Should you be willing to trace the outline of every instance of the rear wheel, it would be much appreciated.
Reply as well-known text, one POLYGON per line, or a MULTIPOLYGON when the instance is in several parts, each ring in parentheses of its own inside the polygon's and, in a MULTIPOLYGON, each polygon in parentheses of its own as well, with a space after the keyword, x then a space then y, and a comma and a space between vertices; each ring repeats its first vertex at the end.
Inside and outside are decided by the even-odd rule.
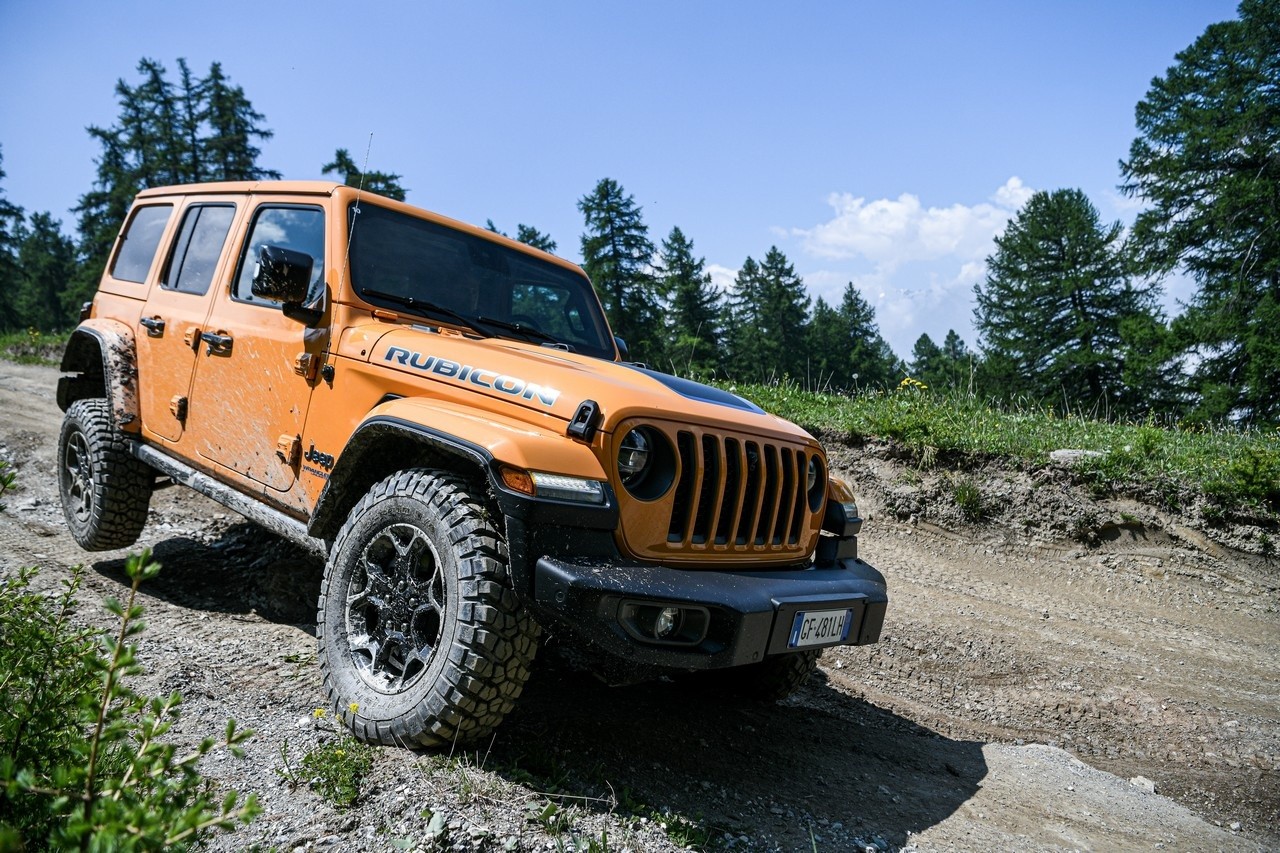
POLYGON ((125 436, 113 423, 109 403, 102 399, 83 399, 72 403, 65 415, 58 443, 59 487, 62 506, 69 529, 78 544, 86 550, 99 551, 123 548, 136 542, 145 524, 156 472, 131 454, 125 436))
POLYGON ((375 743, 432 746, 471 741, 489 734, 511 710, 527 679, 536 650, 538 626, 520 604, 511 584, 506 543, 462 481, 444 472, 415 469, 395 474, 376 485, 353 510, 333 544, 320 595, 317 630, 324 684, 334 709, 360 739, 375 743))

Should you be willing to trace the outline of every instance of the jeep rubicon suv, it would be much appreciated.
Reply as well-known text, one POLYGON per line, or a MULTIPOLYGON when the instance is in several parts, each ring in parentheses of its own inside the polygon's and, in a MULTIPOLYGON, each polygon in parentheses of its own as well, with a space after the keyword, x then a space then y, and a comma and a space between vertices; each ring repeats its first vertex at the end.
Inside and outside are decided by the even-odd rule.
POLYGON ((730 393, 625 362, 590 282, 578 266, 492 233, 347 186, 316 182, 198 184, 143 191, 131 207, 93 300, 65 350, 57 399, 65 415, 59 443, 60 493, 70 532, 89 551, 127 547, 141 535, 153 488, 174 483, 191 487, 326 560, 317 617, 320 668, 332 707, 366 741, 428 746, 476 739, 497 726, 523 689, 543 629, 604 667, 653 675, 699 672, 731 689, 760 697, 783 696, 807 677, 824 646, 877 642, 887 603, 884 577, 857 556, 858 511, 848 486, 828 476, 826 455, 811 435, 730 393))

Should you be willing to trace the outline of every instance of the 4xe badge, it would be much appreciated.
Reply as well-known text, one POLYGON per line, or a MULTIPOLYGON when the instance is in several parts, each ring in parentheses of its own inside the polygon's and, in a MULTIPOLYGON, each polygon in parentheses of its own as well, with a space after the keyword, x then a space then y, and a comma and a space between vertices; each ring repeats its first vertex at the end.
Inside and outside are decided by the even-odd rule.
POLYGON ((328 471, 332 469, 335 459, 332 455, 319 452, 316 450, 313 442, 304 457, 305 461, 312 462, 328 471))

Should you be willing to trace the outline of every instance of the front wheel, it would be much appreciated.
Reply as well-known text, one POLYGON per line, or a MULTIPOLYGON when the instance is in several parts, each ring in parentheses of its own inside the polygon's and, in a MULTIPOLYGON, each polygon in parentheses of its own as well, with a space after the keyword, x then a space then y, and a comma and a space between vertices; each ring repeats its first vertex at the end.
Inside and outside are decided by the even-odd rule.
POLYGON ((512 586, 505 540, 462 481, 445 472, 413 469, 396 473, 374 486, 352 511, 336 539, 327 564, 318 604, 317 631, 324 684, 333 708, 359 738, 373 743, 432 746, 473 741, 491 732, 511 710, 527 679, 536 650, 538 627, 519 602, 512 586))
POLYGON ((145 524, 156 473, 130 453, 125 436, 114 424, 109 404, 105 399, 81 399, 71 404, 65 415, 58 443, 59 491, 65 518, 72 536, 82 548, 91 551, 113 550, 131 545, 138 539, 145 524))

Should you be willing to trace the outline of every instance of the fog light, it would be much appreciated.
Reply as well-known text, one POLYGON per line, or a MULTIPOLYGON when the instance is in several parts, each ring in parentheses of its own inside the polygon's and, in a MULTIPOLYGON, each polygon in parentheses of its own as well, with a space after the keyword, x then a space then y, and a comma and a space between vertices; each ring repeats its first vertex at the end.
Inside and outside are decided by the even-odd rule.
POLYGON ((645 644, 669 646, 694 646, 706 639, 710 625, 710 610, 704 606, 700 605, 644 601, 623 601, 619 603, 618 623, 631 638, 645 644))
POLYGON ((670 607, 664 607, 658 614, 655 620, 653 629, 656 639, 665 639, 674 634, 678 626, 680 612, 678 608, 670 607))

